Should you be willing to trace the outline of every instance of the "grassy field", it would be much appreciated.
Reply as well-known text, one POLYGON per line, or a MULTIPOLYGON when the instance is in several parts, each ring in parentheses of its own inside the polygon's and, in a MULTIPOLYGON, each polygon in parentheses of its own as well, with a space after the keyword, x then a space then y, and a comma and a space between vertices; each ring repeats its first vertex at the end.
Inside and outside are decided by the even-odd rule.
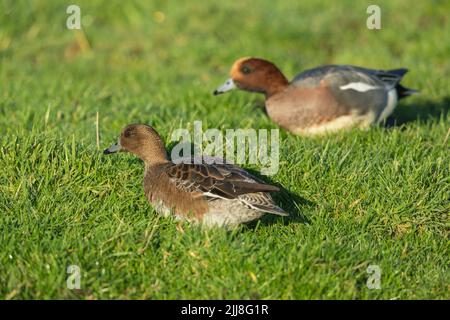
MULTIPOLYGON (((108 1, 22 1, 2 0, 0 4, 0 299, 203 299, 450 299, 449 263, 450 127, 450 28, 449 1, 380 1, 382 30, 367 30, 367 1, 208 1, 186 3, 175 1, 130 2, 108 1), (280 170, 276 175, 262 178, 286 189, 274 198, 291 216, 287 218, 267 217, 231 232, 220 229, 206 230, 157 216, 144 197, 142 185, 143 164, 131 155, 103 156, 101 151, 112 143, 126 124, 135 122, 150 123, 167 139, 176 128, 191 128, 194 121, 201 120, 204 128, 277 128, 257 106, 262 104, 263 96, 240 92, 213 98, 212 91, 226 79, 233 60, 250 54, 274 61, 290 79, 303 69, 330 63, 360 65, 375 68, 410 68, 403 85, 421 90, 421 94, 402 101, 386 125, 315 139, 302 138, 281 132, 280 170), (82 32, 66 29, 66 7, 74 2, 81 7, 82 32), (69 290, 66 285, 68 265, 78 265, 81 270, 81 290, 69 290), (381 270, 381 290, 366 287, 368 265, 378 265, 381 270), (97 114, 100 139, 97 147, 96 128, 97 114)), ((258 171, 257 166, 243 166, 258 171)))

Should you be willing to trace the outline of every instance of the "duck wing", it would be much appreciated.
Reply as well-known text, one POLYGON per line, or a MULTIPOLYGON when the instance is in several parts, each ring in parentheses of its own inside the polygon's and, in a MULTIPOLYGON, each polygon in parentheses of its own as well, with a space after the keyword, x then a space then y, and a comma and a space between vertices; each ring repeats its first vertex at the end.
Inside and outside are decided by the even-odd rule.
POLYGON ((290 82, 295 86, 318 86, 323 79, 333 77, 341 86, 352 83, 358 83, 365 84, 369 86, 383 86, 388 90, 394 88, 401 81, 403 77, 409 70, 405 68, 390 70, 382 70, 370 69, 356 66, 346 65, 327 65, 303 71, 290 82))
POLYGON ((247 194, 261 192, 274 192, 279 191, 278 187, 266 184, 262 182, 244 170, 235 166, 227 164, 191 164, 181 163, 179 164, 172 164, 166 168, 166 172, 172 182, 179 188, 189 192, 200 192, 203 197, 211 198, 234 199, 242 195, 247 194))
MULTIPOLYGON (((355 113, 357 114, 367 114, 372 111, 377 119, 389 103, 389 92, 396 87, 402 76, 406 71, 402 69, 390 71, 374 70, 354 66, 342 65, 329 65, 305 71, 296 76, 292 82, 293 87, 307 87, 311 88, 322 87, 326 88, 330 93, 339 106, 338 113, 343 115, 355 113)), ((324 110, 325 113, 327 106, 323 106, 324 110)))

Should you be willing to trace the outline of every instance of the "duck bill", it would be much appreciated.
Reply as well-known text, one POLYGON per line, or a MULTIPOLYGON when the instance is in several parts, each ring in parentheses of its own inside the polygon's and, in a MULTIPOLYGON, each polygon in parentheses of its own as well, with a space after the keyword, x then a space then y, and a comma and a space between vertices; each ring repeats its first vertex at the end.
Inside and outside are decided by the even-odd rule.
POLYGON ((213 93, 215 95, 223 94, 224 93, 232 90, 236 88, 236 86, 233 80, 230 78, 221 86, 216 89, 213 93))
POLYGON ((122 145, 121 147, 120 142, 118 142, 112 145, 108 148, 103 151, 103 152, 105 155, 119 152, 123 150, 122 145))

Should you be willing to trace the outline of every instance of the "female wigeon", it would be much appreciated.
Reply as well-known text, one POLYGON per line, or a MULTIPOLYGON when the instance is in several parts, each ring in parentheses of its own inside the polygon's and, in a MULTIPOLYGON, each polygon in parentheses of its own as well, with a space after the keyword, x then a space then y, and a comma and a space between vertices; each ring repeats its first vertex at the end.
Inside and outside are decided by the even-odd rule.
POLYGON ((279 188, 260 181, 241 168, 228 164, 193 164, 185 163, 175 164, 169 160, 163 143, 158 133, 150 126, 139 124, 127 125, 121 134, 118 142, 105 150, 103 154, 109 154, 121 151, 129 151, 144 161, 145 166, 144 181, 144 191, 148 200, 159 214, 166 216, 172 214, 181 219, 196 222, 201 222, 209 227, 214 225, 232 227, 260 218, 265 213, 270 213, 282 216, 287 216, 286 212, 275 204, 268 192, 279 191, 279 188))
POLYGON ((230 73, 231 77, 213 93, 217 95, 237 88, 247 91, 264 93, 266 97, 265 105, 268 116, 279 125, 295 134, 304 135, 315 135, 355 127, 367 127, 374 123, 379 123, 386 119, 393 111, 399 99, 408 96, 418 91, 403 87, 400 82, 408 69, 399 69, 386 71, 380 70, 374 70, 348 65, 329 65, 307 70, 299 74, 290 82, 286 78, 280 70, 271 62, 257 58, 241 58, 234 63, 230 73))

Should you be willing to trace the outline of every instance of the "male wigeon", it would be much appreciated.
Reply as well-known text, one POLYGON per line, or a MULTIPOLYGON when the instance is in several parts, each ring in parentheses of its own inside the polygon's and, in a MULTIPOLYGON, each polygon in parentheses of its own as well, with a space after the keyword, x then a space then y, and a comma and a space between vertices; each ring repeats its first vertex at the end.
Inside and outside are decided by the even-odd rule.
POLYGON ((144 161, 145 166, 144 181, 144 191, 148 200, 159 214, 166 216, 172 214, 181 219, 196 222, 200 222, 208 226, 220 226, 233 227, 259 218, 265 213, 270 213, 282 216, 287 216, 286 212, 275 204, 268 192, 277 192, 279 188, 260 181, 241 168, 228 164, 193 164, 185 163, 175 164, 168 159, 164 144, 159 135, 152 127, 140 124, 127 125, 121 134, 118 142, 105 150, 103 154, 109 154, 121 151, 129 151, 144 161))
POLYGON ((266 60, 251 57, 238 59, 232 66, 229 79, 213 93, 217 95, 236 88, 247 91, 264 93, 266 98, 265 105, 268 116, 279 125, 295 134, 304 135, 315 135, 355 127, 367 127, 372 124, 382 122, 393 112, 398 100, 418 91, 403 87, 400 82, 408 70, 404 68, 386 71, 370 69, 347 65, 327 65, 304 71, 289 82, 280 70, 272 63, 266 60))

